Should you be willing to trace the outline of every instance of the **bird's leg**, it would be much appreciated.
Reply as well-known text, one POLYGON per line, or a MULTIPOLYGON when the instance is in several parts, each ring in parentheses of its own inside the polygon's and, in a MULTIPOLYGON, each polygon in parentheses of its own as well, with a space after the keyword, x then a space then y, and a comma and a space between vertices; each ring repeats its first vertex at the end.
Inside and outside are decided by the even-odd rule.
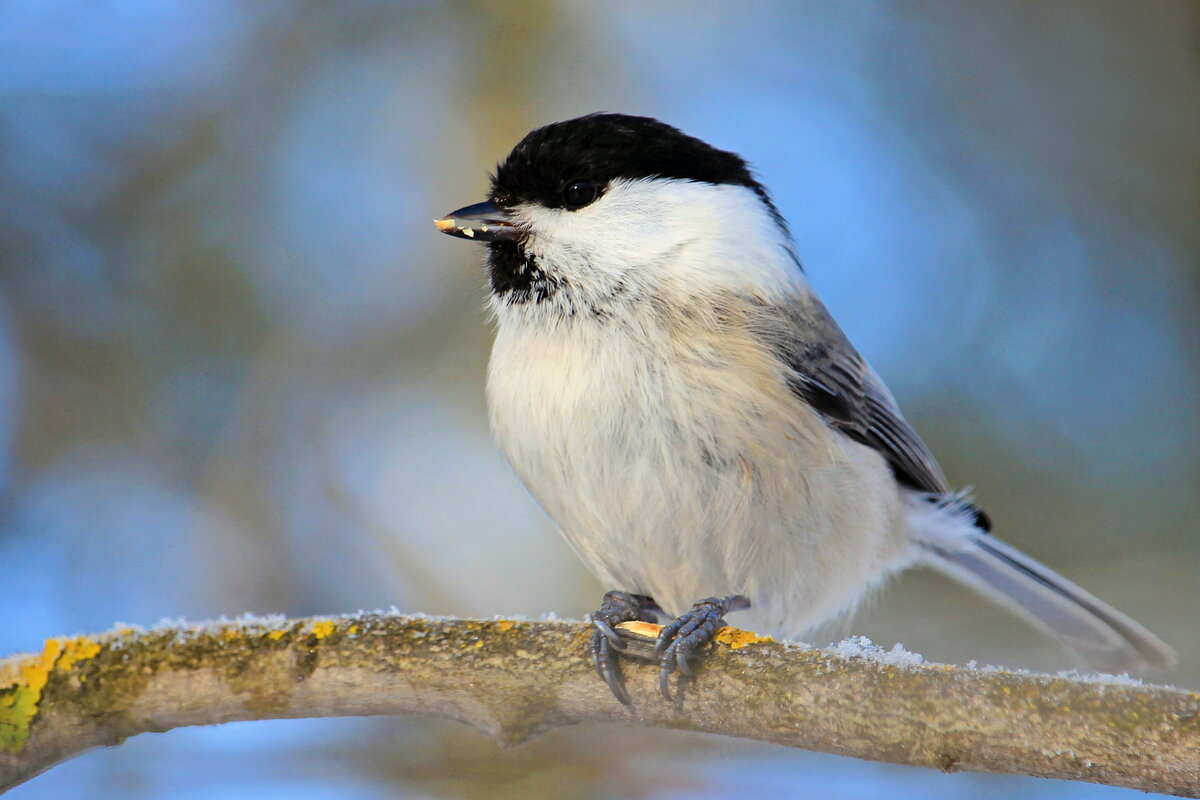
POLYGON ((697 602, 689 611, 662 628, 654 652, 659 655, 660 673, 659 679, 660 691, 666 700, 672 701, 669 684, 670 675, 677 669, 683 675, 692 675, 688 660, 693 652, 711 640, 716 631, 724 625, 724 615, 732 611, 750 608, 750 600, 742 595, 733 595, 724 598, 710 597, 697 602))
POLYGON ((590 646, 593 662, 599 675, 609 687, 618 701, 627 706, 631 704, 618 664, 617 653, 624 652, 625 647, 614 627, 621 622, 634 621, 656 622, 654 612, 659 610, 652 598, 620 591, 609 591, 604 596, 600 609, 588 615, 588 619, 596 628, 592 635, 590 646))

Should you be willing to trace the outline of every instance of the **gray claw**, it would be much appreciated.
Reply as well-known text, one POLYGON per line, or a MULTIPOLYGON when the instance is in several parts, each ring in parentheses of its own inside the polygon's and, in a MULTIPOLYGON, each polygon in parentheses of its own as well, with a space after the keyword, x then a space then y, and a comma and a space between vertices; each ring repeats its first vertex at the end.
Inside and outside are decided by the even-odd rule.
POLYGON ((675 659, 676 667, 682 675, 690 677, 694 674, 689 664, 688 657, 690 656, 690 652, 685 652, 681 653, 677 652, 675 659))
POLYGON ((670 689, 670 675, 677 669, 681 676, 691 676, 693 672, 688 659, 697 648, 710 641, 723 620, 724 615, 730 611, 746 609, 751 606, 748 598, 739 595, 722 598, 711 597, 698 602, 691 611, 672 621, 661 630, 653 652, 660 655, 659 689, 662 695, 669 702, 673 701, 670 689))
POLYGON ((621 674, 615 667, 615 659, 611 647, 611 640, 599 629, 593 634, 591 646, 593 658, 593 663, 598 673, 618 701, 624 705, 631 706, 631 700, 625 688, 621 674))
POLYGON ((613 627, 620 622, 643 619, 654 619, 650 609, 657 608, 651 597, 620 591, 611 591, 606 593, 600 609, 586 617, 595 629, 590 640, 590 646, 594 668, 619 702, 626 706, 632 706, 631 700, 625 687, 617 655, 629 649, 613 627))
POLYGON ((661 663, 659 677, 659 684, 660 692, 667 702, 674 702, 670 690, 670 678, 673 671, 672 658, 668 653, 663 659, 661 663))
POLYGON ((625 653, 628 647, 622 642, 619 635, 608 622, 594 614, 589 615, 589 621, 596 627, 606 640, 609 647, 619 653, 625 653))

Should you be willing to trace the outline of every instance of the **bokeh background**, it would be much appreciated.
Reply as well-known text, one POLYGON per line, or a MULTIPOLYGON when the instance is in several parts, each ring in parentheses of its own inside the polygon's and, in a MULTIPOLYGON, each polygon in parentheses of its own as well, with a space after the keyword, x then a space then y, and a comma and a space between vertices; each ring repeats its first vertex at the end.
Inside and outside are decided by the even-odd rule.
MULTIPOLYGON (((1200 689, 1200 91, 1200 9, 1189 2, 798 2, 762 3, 7 0, 0 16, 0 654, 38 649, 44 636, 244 613, 325 614, 386 607, 450 615, 586 614, 601 594, 490 446, 481 389, 490 338, 479 249, 435 232, 431 219, 484 196, 487 172, 529 128, 599 109, 650 114, 751 159, 791 223, 811 280, 959 484, 972 484, 1002 535, 1147 624, 1179 649, 1180 670, 1152 678, 1200 689)), ((1124 798, 1134 793, 1063 782, 926 772, 680 733, 597 726, 561 731, 512 751, 451 723, 387 719, 242 724, 148 736, 73 761, 12 792, 11 798, 738 798, 751 796, 1124 798)), ((944 660, 1061 670, 1075 665, 1056 645, 934 575, 908 574, 874 598, 853 621, 814 640, 860 632, 944 660)))

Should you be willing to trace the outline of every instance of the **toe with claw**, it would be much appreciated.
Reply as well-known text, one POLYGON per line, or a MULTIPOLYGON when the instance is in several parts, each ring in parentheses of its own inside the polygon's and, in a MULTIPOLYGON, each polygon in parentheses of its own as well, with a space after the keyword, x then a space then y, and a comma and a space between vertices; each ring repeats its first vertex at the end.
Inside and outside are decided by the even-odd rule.
POLYGON ((626 649, 615 629, 618 623, 632 621, 655 622, 656 603, 650 597, 618 591, 611 591, 605 594, 601 608, 587 617, 595 628, 590 641, 590 647, 593 663, 598 673, 608 686, 618 701, 627 706, 631 704, 618 663, 618 655, 626 649))
POLYGON ((677 670, 682 676, 692 675, 688 660, 696 650, 709 642, 724 623, 725 614, 750 607, 750 600, 741 594, 722 598, 710 597, 696 603, 690 611, 663 627, 654 650, 659 656, 659 688, 666 701, 672 701, 670 686, 670 675, 677 670))

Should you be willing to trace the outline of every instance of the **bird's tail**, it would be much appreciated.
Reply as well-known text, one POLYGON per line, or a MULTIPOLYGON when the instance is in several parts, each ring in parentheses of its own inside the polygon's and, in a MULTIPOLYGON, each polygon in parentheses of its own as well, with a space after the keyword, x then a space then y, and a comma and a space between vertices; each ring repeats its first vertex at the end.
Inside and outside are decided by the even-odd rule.
POLYGON ((1135 621, 1032 558, 976 527, 978 517, 968 504, 955 497, 940 501, 928 502, 911 516, 913 539, 918 543, 919 560, 959 581, 1018 614, 1080 654, 1093 668, 1112 673, 1136 672, 1147 666, 1170 669, 1177 659, 1173 649, 1135 621))

